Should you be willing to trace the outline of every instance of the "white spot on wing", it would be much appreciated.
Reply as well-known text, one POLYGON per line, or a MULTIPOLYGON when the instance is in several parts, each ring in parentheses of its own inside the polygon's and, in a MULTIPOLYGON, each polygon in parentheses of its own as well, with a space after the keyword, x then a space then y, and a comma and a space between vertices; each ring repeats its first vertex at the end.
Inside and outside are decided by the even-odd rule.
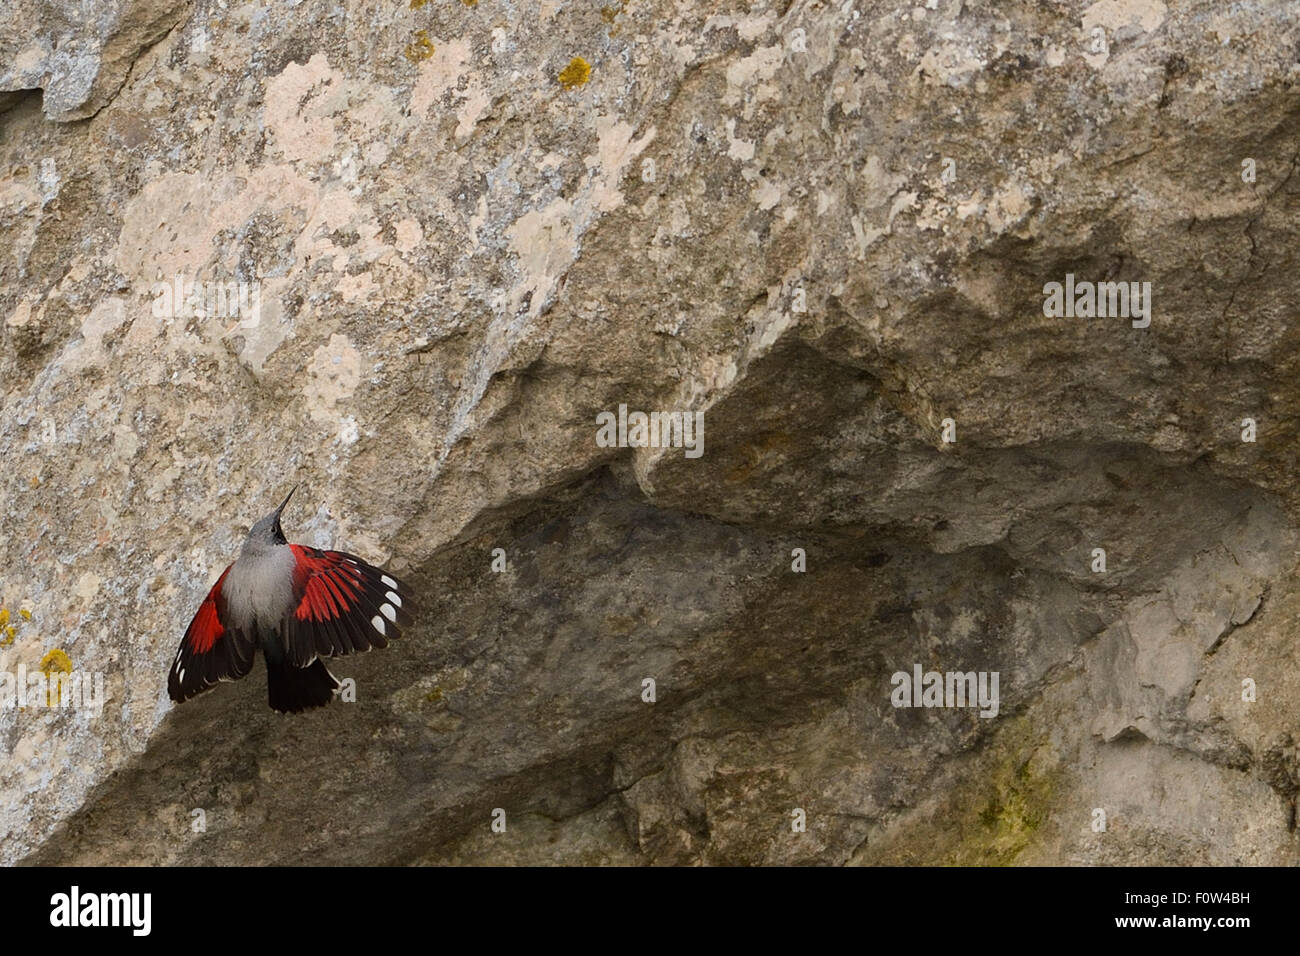
POLYGON ((372 618, 371 623, 374 628, 382 635, 386 635, 385 625, 383 620, 384 619, 377 615, 372 618))
POLYGON ((390 622, 395 622, 396 618, 396 614, 394 608, 388 604, 383 604, 380 609, 384 616, 387 617, 390 622))
POLYGON ((178 673, 178 682, 182 683, 184 682, 185 672, 184 668, 181 668, 178 673))
POLYGON ((381 581, 387 587, 395 589, 397 586, 397 582, 393 579, 385 575, 381 575, 381 581))
POLYGON ((399 608, 403 605, 400 596, 393 591, 386 591, 386 598, 394 605, 399 608))

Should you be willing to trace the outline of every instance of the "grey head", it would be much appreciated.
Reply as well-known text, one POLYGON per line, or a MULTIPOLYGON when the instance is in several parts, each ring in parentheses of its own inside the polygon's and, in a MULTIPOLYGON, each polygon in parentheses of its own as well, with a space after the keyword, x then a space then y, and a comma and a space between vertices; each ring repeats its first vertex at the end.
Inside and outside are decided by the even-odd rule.
POLYGON ((271 513, 259 520, 252 526, 243 548, 244 553, 255 553, 267 551, 287 544, 280 522, 281 515, 298 486, 295 486, 280 505, 271 513))

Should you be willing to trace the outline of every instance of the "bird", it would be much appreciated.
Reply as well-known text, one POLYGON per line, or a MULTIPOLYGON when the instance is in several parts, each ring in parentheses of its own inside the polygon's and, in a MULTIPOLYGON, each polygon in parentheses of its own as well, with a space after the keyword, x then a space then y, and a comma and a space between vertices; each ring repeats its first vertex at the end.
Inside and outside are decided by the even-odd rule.
POLYGON ((199 607, 182 640, 169 673, 168 690, 171 701, 184 702, 222 683, 240 679, 250 672, 257 649, 266 661, 269 706, 280 713, 296 713, 327 705, 341 686, 323 660, 384 647, 412 622, 411 590, 396 577, 347 552, 322 550, 286 541, 279 519, 298 486, 293 487, 279 507, 253 525, 237 559, 223 571, 199 607))

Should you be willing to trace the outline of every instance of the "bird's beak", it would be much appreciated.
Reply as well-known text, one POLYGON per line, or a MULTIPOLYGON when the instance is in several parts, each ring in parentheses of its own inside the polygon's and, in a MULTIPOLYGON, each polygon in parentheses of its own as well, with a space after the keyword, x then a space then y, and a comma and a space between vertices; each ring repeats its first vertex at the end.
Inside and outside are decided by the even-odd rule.
POLYGON ((277 519, 278 519, 292 496, 299 486, 295 485, 278 508, 273 512, 277 519))

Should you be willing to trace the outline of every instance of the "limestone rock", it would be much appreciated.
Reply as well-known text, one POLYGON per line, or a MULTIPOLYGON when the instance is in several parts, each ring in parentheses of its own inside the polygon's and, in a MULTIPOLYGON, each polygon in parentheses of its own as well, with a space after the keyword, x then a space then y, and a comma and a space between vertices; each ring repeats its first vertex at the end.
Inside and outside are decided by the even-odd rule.
POLYGON ((617 3, 453 2, 87 0, 74 20, 58 4, 18 0, 0 21, 0 437, 3 441, 0 601, 15 632, 0 631, 0 673, 70 667, 104 679, 103 709, 0 709, 0 860, 35 863, 1296 863, 1298 532, 1300 213, 1300 26, 1287 4, 1100 2, 617 3), (267 711, 263 672, 173 709, 164 678, 183 630, 243 532, 301 481, 284 523, 291 540, 354 551, 409 578, 424 602, 403 642, 337 666, 357 697, 291 720, 267 711), (895 707, 893 675, 921 671, 999 674, 996 716, 967 707, 895 707), (598 415, 625 412, 702 413, 701 453, 598 442, 598 415), (1048 316, 1048 285, 1149 282, 1150 315, 1048 316))

